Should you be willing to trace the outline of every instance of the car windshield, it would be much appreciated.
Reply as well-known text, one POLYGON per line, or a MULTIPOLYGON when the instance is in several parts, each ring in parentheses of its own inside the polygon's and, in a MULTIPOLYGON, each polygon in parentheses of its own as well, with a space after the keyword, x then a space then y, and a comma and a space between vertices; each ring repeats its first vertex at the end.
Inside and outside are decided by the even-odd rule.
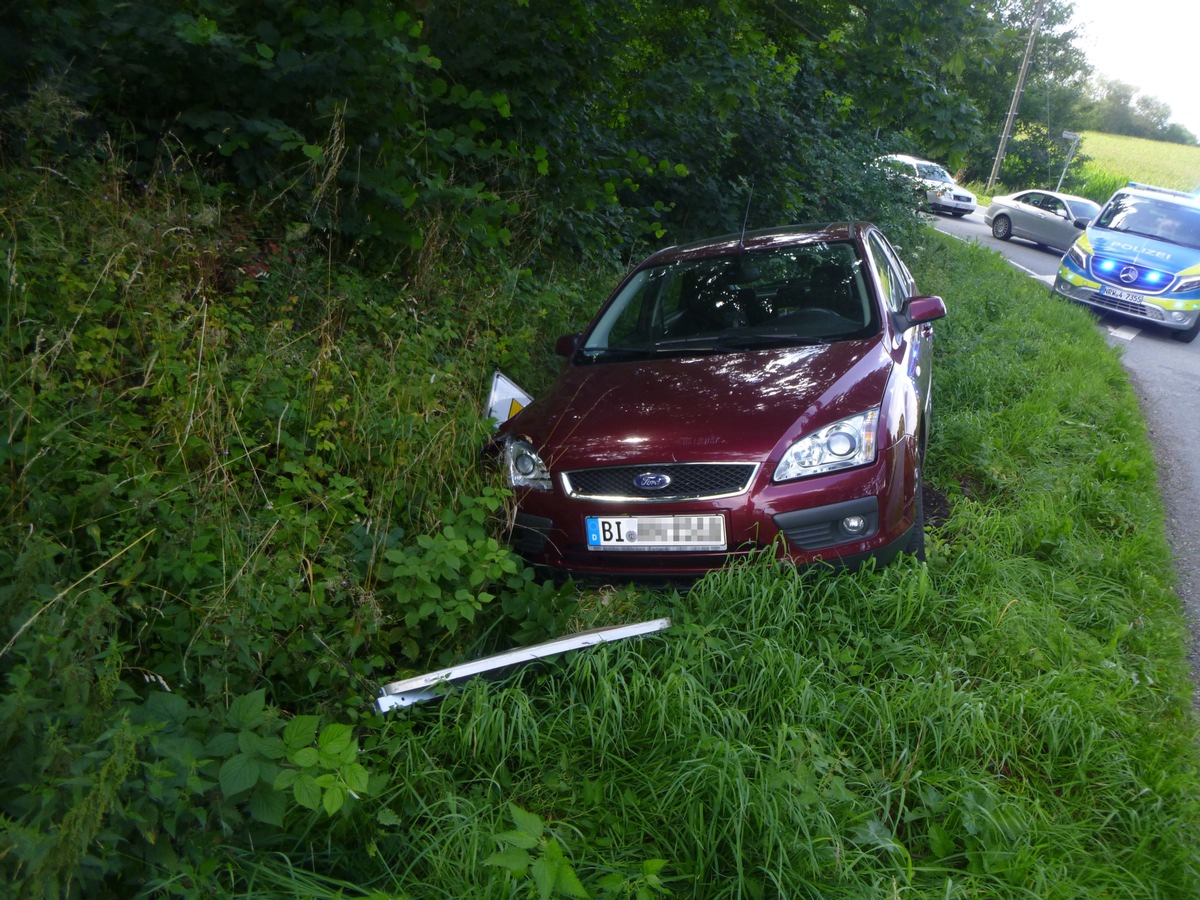
POLYGON ((1092 201, 1084 198, 1070 198, 1070 203, 1071 209, 1077 219, 1081 217, 1090 219, 1095 217, 1100 212, 1100 206, 1092 201))
POLYGON ((919 176, 924 179, 947 183, 954 183, 952 177, 941 167, 932 163, 918 163, 917 166, 919 176))
POLYGON ((1193 248, 1200 249, 1200 209, 1178 203, 1128 194, 1119 194, 1113 198, 1096 221, 1097 226, 1111 230, 1130 233, 1193 248))
POLYGON ((711 353, 840 341, 870 336, 881 328, 861 262, 853 244, 817 242, 710 258, 682 260, 636 272, 585 336, 582 347, 583 358, 594 362, 664 354, 711 353))

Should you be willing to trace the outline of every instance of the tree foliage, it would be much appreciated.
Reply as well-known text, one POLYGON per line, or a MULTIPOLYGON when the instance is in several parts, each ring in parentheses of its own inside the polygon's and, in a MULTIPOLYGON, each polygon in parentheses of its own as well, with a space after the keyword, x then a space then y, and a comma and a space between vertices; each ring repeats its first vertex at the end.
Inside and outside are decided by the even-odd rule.
POLYGON ((1197 144, 1197 137, 1183 126, 1170 121, 1171 110, 1166 103, 1143 93, 1136 87, 1114 79, 1098 79, 1082 107, 1084 124, 1087 129, 1113 134, 1185 144, 1197 144))
POLYGON ((327 233, 347 246, 389 246, 418 254, 441 234, 475 258, 515 244, 527 253, 551 248, 626 255, 657 240, 739 227, 752 194, 756 222, 878 213, 884 204, 864 189, 860 172, 880 140, 938 157, 962 155, 980 119, 969 90, 974 48, 991 39, 989 17, 966 0, 848 4, 720 0, 683 7, 663 0, 532 0, 465 5, 351 0, 336 5, 282 0, 256 4, 202 0, 179 6, 107 0, 38 1, 19 8, 9 33, 26 51, 10 60, 8 106, 48 79, 88 115, 94 134, 106 133, 137 161, 143 178, 178 151, 258 197, 267 211, 327 233))

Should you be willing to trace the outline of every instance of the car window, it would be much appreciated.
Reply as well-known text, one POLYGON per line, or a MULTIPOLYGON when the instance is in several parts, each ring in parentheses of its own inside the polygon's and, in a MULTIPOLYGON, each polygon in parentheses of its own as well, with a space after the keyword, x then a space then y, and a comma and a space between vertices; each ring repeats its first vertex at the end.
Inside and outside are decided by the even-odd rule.
POLYGON ((1083 218, 1092 219, 1100 212, 1100 205, 1084 198, 1071 198, 1070 205, 1071 218, 1083 218))
POLYGON ((581 346, 586 358, 605 358, 635 352, 711 351, 731 347, 737 339, 752 347, 754 338, 839 340, 869 336, 881 327, 864 270, 852 242, 816 242, 695 260, 683 260, 636 272, 606 306, 581 346))
POLYGON ((884 302, 893 311, 899 311, 910 296, 912 280, 907 270, 899 260, 890 246, 880 234, 872 234, 868 243, 869 249, 876 269, 879 274, 879 280, 884 302))
POLYGON ((1040 207, 1041 199, 1041 195, 1036 192, 1030 192, 1016 196, 1016 200, 1021 203, 1035 207, 1040 207))
POLYGON ((1047 212, 1061 216, 1066 216, 1066 208, 1063 202, 1059 198, 1048 195, 1043 195, 1041 208, 1047 212))
POLYGON ((953 183, 953 178, 940 166, 933 163, 925 162, 917 164, 918 174, 923 178, 935 181, 947 183, 953 183))

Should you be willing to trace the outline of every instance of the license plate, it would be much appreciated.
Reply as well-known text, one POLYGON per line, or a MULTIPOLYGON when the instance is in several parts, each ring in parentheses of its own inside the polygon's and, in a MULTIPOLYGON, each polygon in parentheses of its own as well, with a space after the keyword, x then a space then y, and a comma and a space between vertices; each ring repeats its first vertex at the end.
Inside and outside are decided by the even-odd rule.
POLYGON ((727 548, 724 517, 720 516, 640 516, 636 517, 587 517, 586 522, 588 549, 599 551, 645 551, 658 550, 723 551, 727 548))
POLYGON ((1111 297, 1125 301, 1140 304, 1145 302, 1145 298, 1141 295, 1115 288, 1106 285, 1102 285, 1099 293, 1103 296, 1111 297))

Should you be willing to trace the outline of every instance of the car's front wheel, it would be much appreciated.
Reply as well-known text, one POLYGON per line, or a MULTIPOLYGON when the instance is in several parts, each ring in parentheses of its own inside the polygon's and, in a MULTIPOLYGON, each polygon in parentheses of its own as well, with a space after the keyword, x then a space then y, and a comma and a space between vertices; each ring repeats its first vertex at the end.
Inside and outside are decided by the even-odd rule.
POLYGON ((1000 240, 1006 241, 1010 239, 1012 235, 1012 226, 1011 221, 1007 216, 999 215, 993 219, 992 226, 992 232, 994 237, 1000 240))
POLYGON ((1190 328, 1177 331, 1172 331, 1171 335, 1175 340, 1187 343, 1193 342, 1200 333, 1200 315, 1198 315, 1196 320, 1190 328))
POLYGON ((914 505, 914 522, 909 534, 909 539, 904 552, 921 561, 925 561, 925 541, 923 491, 923 479, 920 470, 917 471, 914 505))

